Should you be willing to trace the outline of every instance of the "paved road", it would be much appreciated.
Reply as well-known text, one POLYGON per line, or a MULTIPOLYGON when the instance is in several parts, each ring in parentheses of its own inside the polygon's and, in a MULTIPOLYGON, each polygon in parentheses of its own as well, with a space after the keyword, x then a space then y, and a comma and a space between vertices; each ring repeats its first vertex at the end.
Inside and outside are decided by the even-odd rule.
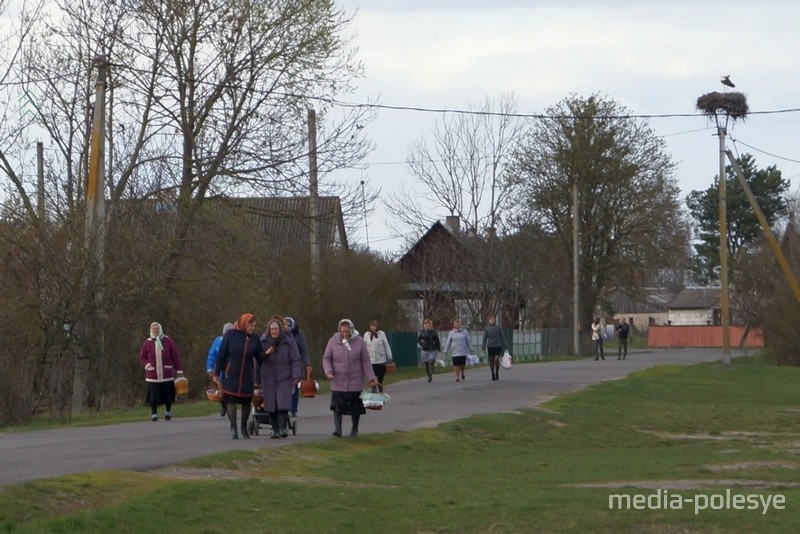
MULTIPOLYGON (((297 435, 281 440, 268 439, 265 432, 248 440, 230 440, 228 420, 217 415, 191 418, 180 418, 180 404, 174 407, 175 418, 171 421, 150 422, 144 408, 141 422, 99 427, 70 428, 27 432, 0 433, 0 486, 67 474, 113 469, 144 471, 160 468, 194 457, 236 449, 256 449, 331 438, 332 424, 328 394, 311 399, 301 399, 297 435)), ((501 381, 492 382, 488 368, 468 368, 466 382, 456 383, 450 368, 440 369, 431 384, 425 378, 404 381, 390 386, 391 404, 381 411, 369 411, 362 419, 360 433, 385 432, 433 426, 442 422, 480 413, 494 413, 535 406, 556 394, 573 391, 594 383, 623 377, 633 371, 664 363, 689 364, 720 359, 720 349, 681 349, 634 353, 624 362, 613 357, 603 361, 584 360, 515 365, 511 370, 501 370, 501 381)), ((345 417, 345 431, 349 430, 349 418, 345 417)))

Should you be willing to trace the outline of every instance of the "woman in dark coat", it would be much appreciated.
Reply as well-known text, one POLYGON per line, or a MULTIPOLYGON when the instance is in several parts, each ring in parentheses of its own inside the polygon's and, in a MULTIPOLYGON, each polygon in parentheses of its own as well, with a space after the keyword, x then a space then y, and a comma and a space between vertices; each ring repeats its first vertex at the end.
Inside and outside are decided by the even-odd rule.
POLYGON ((269 321, 266 330, 261 338, 263 353, 263 361, 256 361, 256 380, 262 387, 264 402, 264 410, 269 413, 272 429, 271 438, 284 438, 288 436, 287 427, 289 411, 291 407, 292 392, 300 381, 301 365, 301 357, 296 343, 292 335, 286 332, 281 318, 274 318, 269 321))
POLYGON ((250 439, 247 430, 247 422, 250 412, 254 388, 254 364, 263 357, 262 347, 258 335, 254 333, 256 328, 256 318, 251 314, 245 313, 237 321, 233 327, 224 336, 218 352, 213 375, 215 381, 219 381, 220 373, 224 373, 221 384, 230 425, 230 439, 238 439, 236 420, 236 406, 241 404, 241 415, 240 426, 243 438, 250 439))

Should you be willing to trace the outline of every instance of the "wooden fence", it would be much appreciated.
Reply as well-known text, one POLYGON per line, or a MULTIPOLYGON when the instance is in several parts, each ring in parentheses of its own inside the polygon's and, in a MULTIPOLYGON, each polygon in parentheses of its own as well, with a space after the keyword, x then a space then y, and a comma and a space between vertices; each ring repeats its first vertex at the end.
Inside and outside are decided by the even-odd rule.
MULTIPOLYGON (((722 326, 665 326, 651 325, 648 330, 648 347, 655 348, 690 347, 694 348, 703 347, 722 347, 722 326)), ((740 326, 729 326, 729 338, 731 347, 764 347, 764 341, 761 331, 740 326)))

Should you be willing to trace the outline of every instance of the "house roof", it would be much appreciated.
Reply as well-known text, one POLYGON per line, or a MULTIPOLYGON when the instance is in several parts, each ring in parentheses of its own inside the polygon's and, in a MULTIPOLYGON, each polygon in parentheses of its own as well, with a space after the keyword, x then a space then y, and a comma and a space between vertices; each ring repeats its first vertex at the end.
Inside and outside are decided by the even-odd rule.
MULTIPOLYGON (((251 197, 249 198, 226 198, 210 199, 206 201, 209 207, 222 213, 244 218, 246 222, 252 224, 256 235, 269 246, 281 250, 291 246, 310 246, 311 221, 310 212, 310 197, 251 197)), ((349 248, 343 220, 341 204, 339 197, 319 197, 317 201, 319 220, 320 245, 327 248, 349 248)))
POLYGON ((719 287, 688 287, 679 293, 669 302, 665 305, 669 309, 706 309, 718 307, 720 303, 721 291, 719 287))
POLYGON ((422 249, 433 234, 444 232, 450 235, 456 240, 457 235, 449 225, 444 224, 440 221, 436 221, 416 242, 398 261, 401 266, 407 262, 412 257, 418 253, 422 249))
POLYGON ((609 292, 608 299, 612 302, 617 313, 657 313, 666 311, 666 304, 676 296, 676 291, 666 287, 645 287, 635 292, 627 288, 621 287, 616 287, 609 292))

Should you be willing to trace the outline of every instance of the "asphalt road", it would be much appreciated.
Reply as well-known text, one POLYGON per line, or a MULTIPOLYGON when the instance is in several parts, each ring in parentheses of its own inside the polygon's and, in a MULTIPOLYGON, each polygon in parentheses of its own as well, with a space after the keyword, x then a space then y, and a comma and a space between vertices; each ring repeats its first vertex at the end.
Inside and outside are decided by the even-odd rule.
MULTIPOLYGON (((217 415, 182 419, 179 404, 173 407, 173 421, 150 422, 148 410, 142 409, 142 422, 97 427, 70 428, 27 432, 0 432, 0 486, 63 475, 101 470, 123 470, 146 471, 165 467, 190 458, 232 450, 284 446, 292 443, 330 439, 333 426, 328 394, 309 399, 301 399, 297 421, 297 435, 278 440, 269 439, 266 428, 249 440, 230 440, 228 420, 217 415)), ((721 359, 720 349, 679 349, 631 353, 626 361, 618 361, 615 356, 599 362, 592 359, 516 365, 509 370, 501 369, 500 381, 491 382, 489 368, 467 368, 466 381, 456 384, 451 368, 438 368, 432 384, 424 378, 404 381, 387 387, 392 401, 381 411, 370 410, 361 420, 360 433, 387 432, 434 426, 442 422, 480 413, 494 413, 532 407, 558 394, 576 390, 601 381, 621 378, 633 371, 665 363, 690 364, 721 359)), ((349 432, 349 418, 345 417, 344 431, 349 432)))

